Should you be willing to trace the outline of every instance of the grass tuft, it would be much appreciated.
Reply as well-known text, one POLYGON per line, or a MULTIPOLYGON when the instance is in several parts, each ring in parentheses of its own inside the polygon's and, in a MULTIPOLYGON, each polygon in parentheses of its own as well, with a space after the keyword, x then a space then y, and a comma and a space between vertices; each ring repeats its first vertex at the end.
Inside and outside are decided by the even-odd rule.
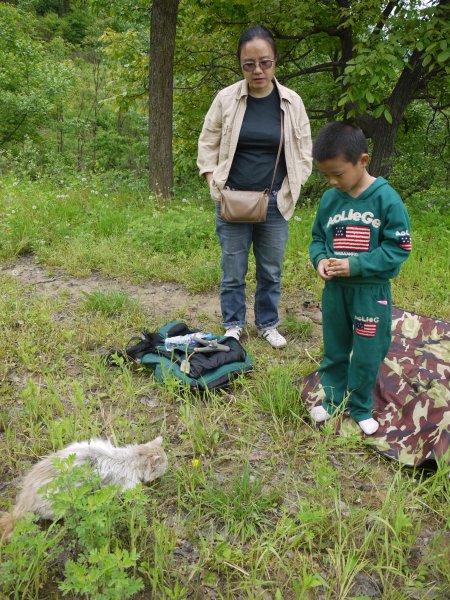
POLYGON ((136 302, 127 294, 119 291, 111 292, 105 292, 98 291, 90 293, 84 293, 85 299, 84 306, 87 311, 99 312, 107 316, 115 316, 126 313, 131 310, 136 306, 136 302))

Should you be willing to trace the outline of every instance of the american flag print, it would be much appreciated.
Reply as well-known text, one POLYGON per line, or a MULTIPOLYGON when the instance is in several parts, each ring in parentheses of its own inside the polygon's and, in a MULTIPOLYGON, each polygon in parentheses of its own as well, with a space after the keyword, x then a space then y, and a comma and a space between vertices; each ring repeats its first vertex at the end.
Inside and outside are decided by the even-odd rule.
POLYGON ((403 235, 400 235, 398 239, 399 247, 405 250, 411 251, 412 249, 411 237, 407 234, 403 235))
POLYGON ((365 322, 356 318, 355 323, 355 330, 358 335, 365 337, 375 337, 377 329, 377 323, 373 322, 365 322))
POLYGON ((337 225, 333 227, 333 241, 334 251, 347 250, 347 251, 362 252, 368 251, 370 246, 370 227, 366 226, 352 225, 337 225))

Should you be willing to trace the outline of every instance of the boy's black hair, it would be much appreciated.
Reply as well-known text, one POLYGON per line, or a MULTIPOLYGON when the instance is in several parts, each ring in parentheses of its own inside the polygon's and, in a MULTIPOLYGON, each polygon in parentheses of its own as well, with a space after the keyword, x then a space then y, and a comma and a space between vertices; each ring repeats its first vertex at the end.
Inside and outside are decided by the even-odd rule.
POLYGON ((351 122, 343 121, 334 121, 323 127, 319 132, 313 144, 313 159, 317 161, 323 161, 341 156, 347 161, 355 165, 363 153, 368 153, 368 146, 367 141, 362 130, 351 122))
POLYGON ((239 63, 240 62, 242 47, 247 43, 255 39, 262 39, 269 43, 273 51, 274 55, 275 61, 278 61, 278 52, 276 43, 274 38, 272 32, 260 24, 256 24, 244 30, 239 39, 238 44, 237 55, 239 63))

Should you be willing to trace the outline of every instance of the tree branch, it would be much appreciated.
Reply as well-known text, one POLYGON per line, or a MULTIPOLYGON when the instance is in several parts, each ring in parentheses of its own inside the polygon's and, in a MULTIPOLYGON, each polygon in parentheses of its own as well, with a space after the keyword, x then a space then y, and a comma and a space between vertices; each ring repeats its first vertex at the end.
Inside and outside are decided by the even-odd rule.
POLYGON ((376 25, 372 33, 372 36, 378 36, 381 32, 386 23, 387 20, 392 12, 401 2, 393 1, 389 1, 384 10, 382 14, 380 19, 376 25))
POLYGON ((331 109, 333 108, 325 109, 321 110, 317 109, 308 108, 308 114, 312 120, 319 119, 329 119, 327 120, 333 119, 341 112, 340 108, 331 109))
POLYGON ((13 130, 8 133, 6 133, 3 137, 0 142, 0 146, 2 146, 7 143, 12 139, 14 135, 25 121, 29 113, 25 113, 20 120, 13 130))
POLYGON ((335 64, 334 62, 326 62, 328 63, 323 63, 311 67, 307 67, 303 69, 299 69, 295 72, 282 76, 278 77, 279 80, 284 82, 297 77, 308 74, 324 72, 332 72, 333 68, 334 68, 335 64))
POLYGON ((313 35, 321 33, 325 33, 331 36, 341 37, 342 33, 337 26, 323 27, 318 26, 310 29, 303 33, 298 35, 289 35, 283 34, 277 29, 273 28, 273 33, 275 38, 280 39, 287 40, 302 41, 313 35))

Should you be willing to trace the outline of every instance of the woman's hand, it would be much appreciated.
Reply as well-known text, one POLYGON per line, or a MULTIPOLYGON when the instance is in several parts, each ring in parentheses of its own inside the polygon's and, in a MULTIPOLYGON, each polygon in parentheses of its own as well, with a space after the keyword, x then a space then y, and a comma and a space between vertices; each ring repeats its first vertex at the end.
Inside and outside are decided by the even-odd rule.
POLYGON ((211 182, 213 178, 213 173, 211 172, 206 172, 204 175, 205 178, 209 186, 211 185, 211 182))

